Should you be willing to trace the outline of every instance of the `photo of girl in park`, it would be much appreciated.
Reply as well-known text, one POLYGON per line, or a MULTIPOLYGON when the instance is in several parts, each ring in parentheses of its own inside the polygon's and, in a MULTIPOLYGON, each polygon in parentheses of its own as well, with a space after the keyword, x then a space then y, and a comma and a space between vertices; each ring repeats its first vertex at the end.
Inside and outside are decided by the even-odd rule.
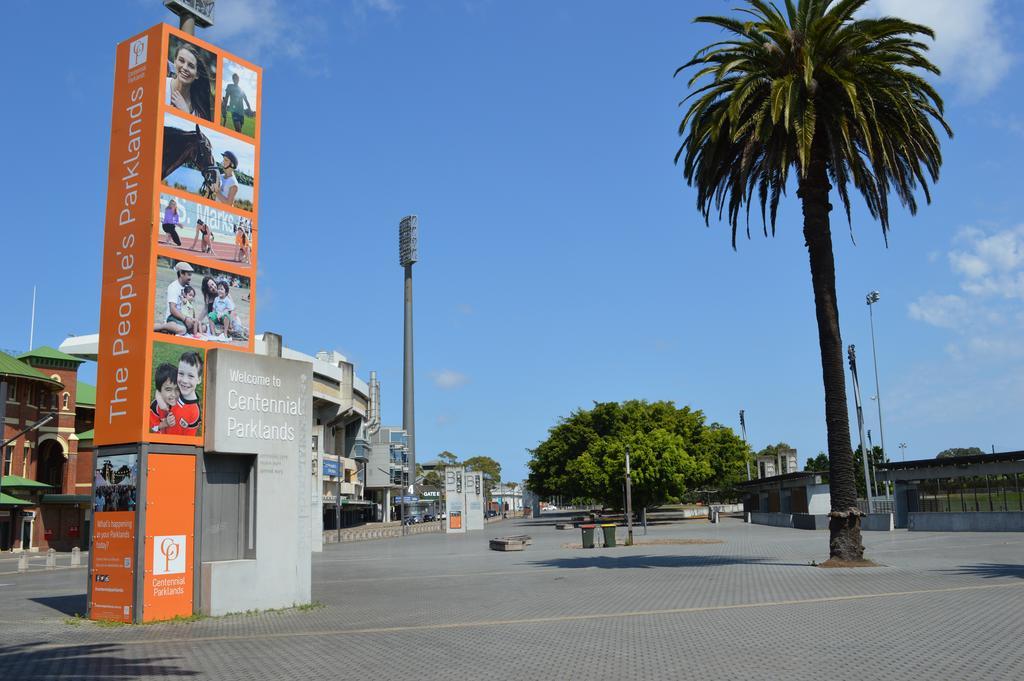
POLYGON ((158 221, 160 228, 157 233, 158 243, 182 254, 190 253, 237 264, 251 265, 254 245, 254 231, 252 219, 198 202, 161 192, 158 211, 158 221))
POLYGON ((224 205, 248 211, 253 211, 255 180, 255 150, 253 145, 212 128, 190 122, 170 113, 164 115, 162 166, 161 178, 164 185, 179 190, 195 194, 224 205))
POLYGON ((154 342, 153 347, 153 373, 150 393, 151 397, 149 426, 151 434, 173 435, 193 437, 202 436, 203 394, 202 384, 204 375, 205 354, 203 350, 170 343, 154 342))
POLYGON ((257 108, 257 89, 258 73, 232 61, 225 57, 223 64, 223 94, 221 102, 221 125, 249 137, 255 137, 257 108))
POLYGON ((159 333, 248 348, 250 344, 251 299, 250 278, 217 270, 201 264, 159 255, 157 259, 154 322, 154 330, 159 333))
POLYGON ((165 86, 165 103, 177 109, 209 121, 213 121, 216 75, 216 55, 176 36, 170 36, 167 63, 167 76, 165 86))

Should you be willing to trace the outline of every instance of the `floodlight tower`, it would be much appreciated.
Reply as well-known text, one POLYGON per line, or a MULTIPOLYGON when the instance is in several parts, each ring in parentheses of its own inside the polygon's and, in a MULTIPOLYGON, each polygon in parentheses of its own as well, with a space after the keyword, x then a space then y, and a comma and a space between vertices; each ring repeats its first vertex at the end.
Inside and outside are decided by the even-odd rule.
MULTIPOLYGON (((407 436, 407 460, 410 472, 409 481, 414 484, 416 467, 414 398, 413 310, 412 265, 418 261, 418 218, 415 214, 402 218, 399 227, 399 247, 400 263, 404 270, 404 344, 403 399, 403 427, 407 436)), ((403 483, 403 493, 408 495, 408 491, 403 483)), ((403 516, 403 523, 407 520, 403 516)))
POLYGON ((179 17, 179 28, 187 33, 194 35, 196 26, 203 28, 208 28, 212 26, 214 21, 214 10, 215 0, 164 0, 163 5, 179 17))

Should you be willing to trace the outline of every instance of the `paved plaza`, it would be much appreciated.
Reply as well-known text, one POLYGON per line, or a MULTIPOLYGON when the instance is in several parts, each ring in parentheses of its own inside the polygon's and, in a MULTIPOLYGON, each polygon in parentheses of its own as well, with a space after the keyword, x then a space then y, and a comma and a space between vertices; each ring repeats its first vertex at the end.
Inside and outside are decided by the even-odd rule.
POLYGON ((1024 536, 1016 533, 865 533, 868 556, 884 566, 870 569, 821 569, 810 565, 826 557, 827 533, 748 525, 730 518, 717 526, 698 521, 655 526, 638 541, 716 540, 722 543, 658 544, 587 550, 563 547, 580 541, 578 531, 557 531, 549 517, 537 521, 505 520, 473 534, 448 536, 437 534, 329 546, 313 560, 313 596, 321 607, 139 626, 102 626, 70 617, 84 610, 84 568, 43 569, 44 557, 33 558, 30 573, 17 574, 16 558, 0 557, 0 675, 4 680, 197 678, 204 679, 518 679, 823 679, 1024 679, 1024 648, 1019 644, 1024 607, 1024 536), (489 537, 526 532, 535 542, 521 554, 488 551, 489 537))

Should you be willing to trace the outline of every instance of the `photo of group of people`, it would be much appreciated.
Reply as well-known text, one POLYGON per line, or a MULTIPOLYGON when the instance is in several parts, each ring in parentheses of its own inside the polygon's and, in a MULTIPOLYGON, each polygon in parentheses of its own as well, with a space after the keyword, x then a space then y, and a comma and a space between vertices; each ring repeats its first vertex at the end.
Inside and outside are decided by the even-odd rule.
POLYGON ((201 349, 171 343, 155 342, 153 346, 151 397, 149 416, 149 429, 152 434, 173 435, 191 437, 202 436, 203 396, 203 383, 205 359, 205 352, 201 349))
POLYGON ((258 78, 257 72, 225 57, 220 71, 216 54, 182 38, 172 35, 168 46, 165 103, 169 106, 207 121, 215 122, 218 71, 222 74, 219 124, 249 137, 255 137, 256 129, 258 78))
POLYGON ((170 113, 165 113, 161 179, 166 186, 189 192, 231 207, 252 211, 254 203, 255 150, 253 144, 245 142, 211 128, 192 123, 170 113))
POLYGON ((211 342, 248 346, 251 303, 250 278, 217 270, 199 264, 160 255, 157 259, 154 328, 156 332, 211 342))
POLYGON ((160 228, 158 235, 158 243, 182 251, 190 251, 223 261, 247 265, 252 264, 254 236, 252 219, 162 192, 160 196, 158 221, 160 228))
POLYGON ((137 500, 138 460, 136 454, 124 454, 120 455, 96 455, 95 462, 93 497, 93 512, 116 511, 130 511, 135 509, 137 500))

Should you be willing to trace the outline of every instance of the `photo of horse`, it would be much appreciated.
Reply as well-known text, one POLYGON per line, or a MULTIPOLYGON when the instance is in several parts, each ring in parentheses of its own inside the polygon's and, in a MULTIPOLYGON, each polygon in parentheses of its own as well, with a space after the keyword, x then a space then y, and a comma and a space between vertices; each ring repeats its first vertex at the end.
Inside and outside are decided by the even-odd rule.
POLYGON ((170 113, 165 113, 161 180, 166 186, 192 193, 228 206, 252 212, 255 192, 255 151, 253 145, 207 127, 188 121, 170 113))

